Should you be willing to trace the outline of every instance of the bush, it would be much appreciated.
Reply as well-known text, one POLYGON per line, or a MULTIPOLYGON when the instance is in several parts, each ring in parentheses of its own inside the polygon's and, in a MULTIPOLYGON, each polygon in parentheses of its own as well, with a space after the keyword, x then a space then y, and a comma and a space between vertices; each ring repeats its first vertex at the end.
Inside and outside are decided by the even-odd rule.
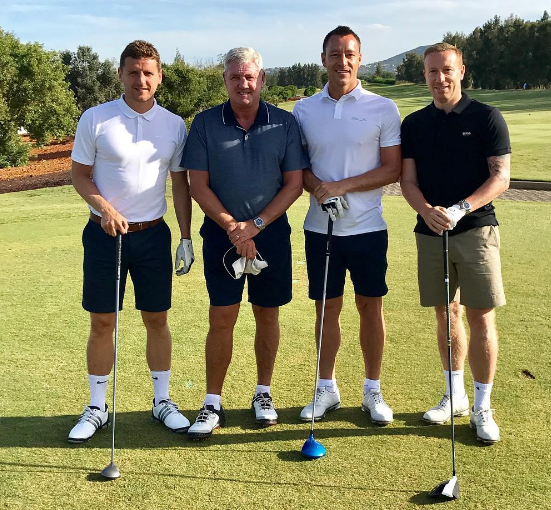
POLYGON ((21 136, 17 134, 17 129, 9 117, 7 105, 0 99, 0 168, 4 168, 14 166, 20 166, 27 163, 30 150, 30 144, 22 141, 21 136))
POLYGON ((317 88, 312 86, 308 86, 310 87, 306 87, 304 91, 304 95, 307 97, 309 97, 317 93, 317 88))
POLYGON ((23 127, 38 146, 51 142, 51 138, 59 138, 74 133, 78 112, 73 95, 65 81, 66 68, 57 53, 45 51, 39 43, 22 44, 11 34, 0 29, 0 96, 0 141, 2 166, 23 165, 28 159, 29 147, 18 138, 17 129, 23 127))

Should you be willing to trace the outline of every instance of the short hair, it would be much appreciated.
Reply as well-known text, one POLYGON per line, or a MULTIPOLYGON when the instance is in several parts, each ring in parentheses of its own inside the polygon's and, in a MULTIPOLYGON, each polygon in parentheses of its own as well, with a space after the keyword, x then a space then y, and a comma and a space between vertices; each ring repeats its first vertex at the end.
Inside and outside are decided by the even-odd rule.
POLYGON ((157 50, 151 43, 143 40, 135 40, 127 45, 120 56, 120 68, 124 68, 125 59, 128 57, 135 59, 140 59, 142 58, 155 60, 159 69, 161 68, 161 64, 159 52, 157 50))
POLYGON ((231 62, 236 62, 240 64, 249 63, 255 63, 261 71, 263 68, 263 61, 261 55, 254 49, 250 47, 238 47, 232 49, 227 52, 224 58, 224 72, 226 72, 228 67, 231 62))
POLYGON ((424 61, 429 54, 442 52, 449 51, 454 51, 462 65, 463 63, 463 55, 461 50, 454 45, 445 42, 441 42, 430 46, 424 51, 423 57, 424 61))
POLYGON ((323 47, 323 53, 325 54, 328 42, 331 36, 335 35, 339 36, 343 36, 352 35, 357 40, 359 48, 361 49, 361 42, 359 37, 351 28, 347 26, 343 26, 339 25, 334 29, 327 34, 324 39, 322 49, 323 47))

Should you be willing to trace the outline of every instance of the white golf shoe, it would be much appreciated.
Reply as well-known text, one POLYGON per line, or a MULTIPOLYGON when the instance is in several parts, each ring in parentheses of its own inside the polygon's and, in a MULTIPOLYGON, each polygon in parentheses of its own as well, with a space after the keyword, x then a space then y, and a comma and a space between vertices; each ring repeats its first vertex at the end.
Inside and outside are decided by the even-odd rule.
POLYGON ((106 427, 108 424, 108 414, 107 405, 105 411, 101 411, 99 408, 95 407, 86 406, 76 425, 71 430, 68 437, 68 442, 78 444, 88 441, 94 434, 97 430, 106 427))
POLYGON ((493 411, 490 409, 483 409, 475 411, 472 407, 470 414, 470 425, 471 429, 476 429, 477 439, 486 444, 493 444, 499 441, 500 437, 500 433, 499 428, 493 418, 493 411))
POLYGON ((371 421, 379 425, 386 425, 393 422, 393 412, 384 399, 381 392, 376 390, 370 390, 368 393, 364 394, 361 407, 362 411, 370 413, 371 421))
POLYGON ((265 392, 266 393, 259 393, 253 397, 251 406, 255 413, 256 423, 264 427, 265 427, 277 424, 278 415, 274 407, 272 399, 270 394, 265 392))
MULTIPOLYGON (((334 392, 329 391, 326 387, 317 387, 315 399, 315 413, 314 420, 319 421, 325 418, 327 412, 330 412, 339 409, 341 406, 339 389, 337 387, 334 392)), ((300 414, 300 419, 304 421, 310 421, 312 418, 314 403, 313 399, 308 405, 303 408, 300 414)))
MULTIPOLYGON (((430 424, 443 424, 447 422, 451 419, 451 412, 450 395, 443 395, 443 396, 439 403, 434 407, 425 412, 422 418, 424 421, 430 424)), ((454 417, 459 417, 469 415, 469 400, 466 393, 462 398, 454 394, 453 400, 454 410, 454 417)))
POLYGON ((213 431, 214 430, 225 425, 225 414, 221 405, 220 410, 216 410, 212 405, 204 405, 200 410, 197 418, 195 422, 188 430, 187 434, 189 439, 196 440, 200 440, 205 439, 211 436, 213 431))
POLYGON ((186 433, 190 426, 190 422, 179 410, 177 405, 169 399, 170 400, 162 400, 158 405, 154 406, 155 400, 153 400, 152 415, 153 420, 163 423, 170 431, 177 433, 186 433))

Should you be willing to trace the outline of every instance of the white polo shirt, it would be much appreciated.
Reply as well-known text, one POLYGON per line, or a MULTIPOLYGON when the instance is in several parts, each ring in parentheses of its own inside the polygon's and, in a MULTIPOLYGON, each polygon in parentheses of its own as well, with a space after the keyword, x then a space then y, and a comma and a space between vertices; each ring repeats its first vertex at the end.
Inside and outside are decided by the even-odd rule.
MULTIPOLYGON (((72 155, 72 160, 85 165, 93 166, 93 180, 103 198, 130 222, 151 221, 164 215, 167 210, 166 195, 166 184, 168 169, 175 172, 184 170, 179 166, 187 133, 183 119, 155 103, 151 109, 143 114, 136 113, 122 98, 93 107, 84 112, 78 124, 72 155)), ((91 212, 100 215, 91 206, 91 212)))
MULTIPOLYGON (((321 92, 298 102, 295 106, 293 112, 300 126, 304 144, 307 148, 311 164, 311 170, 320 180, 331 182, 360 175, 381 165, 380 148, 400 145, 400 117, 397 107, 393 101, 365 90, 358 81, 357 87, 337 101, 329 96, 327 84, 321 92)), ((333 235, 344 236, 383 230, 387 228, 382 215, 382 187, 371 191, 345 193, 350 209, 334 223, 333 235)), ((304 222, 304 230, 322 233, 327 232, 327 214, 322 211, 315 198, 310 195, 310 207, 304 222)))

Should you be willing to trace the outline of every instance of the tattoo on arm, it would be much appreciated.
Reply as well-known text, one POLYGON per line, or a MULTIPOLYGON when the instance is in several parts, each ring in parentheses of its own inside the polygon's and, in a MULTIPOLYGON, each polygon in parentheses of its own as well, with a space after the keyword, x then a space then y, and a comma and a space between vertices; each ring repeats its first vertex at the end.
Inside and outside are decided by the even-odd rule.
POLYGON ((490 176, 498 178, 499 180, 503 180, 508 182, 510 178, 510 154, 506 154, 501 156, 494 156, 488 157, 488 164, 490 176))

